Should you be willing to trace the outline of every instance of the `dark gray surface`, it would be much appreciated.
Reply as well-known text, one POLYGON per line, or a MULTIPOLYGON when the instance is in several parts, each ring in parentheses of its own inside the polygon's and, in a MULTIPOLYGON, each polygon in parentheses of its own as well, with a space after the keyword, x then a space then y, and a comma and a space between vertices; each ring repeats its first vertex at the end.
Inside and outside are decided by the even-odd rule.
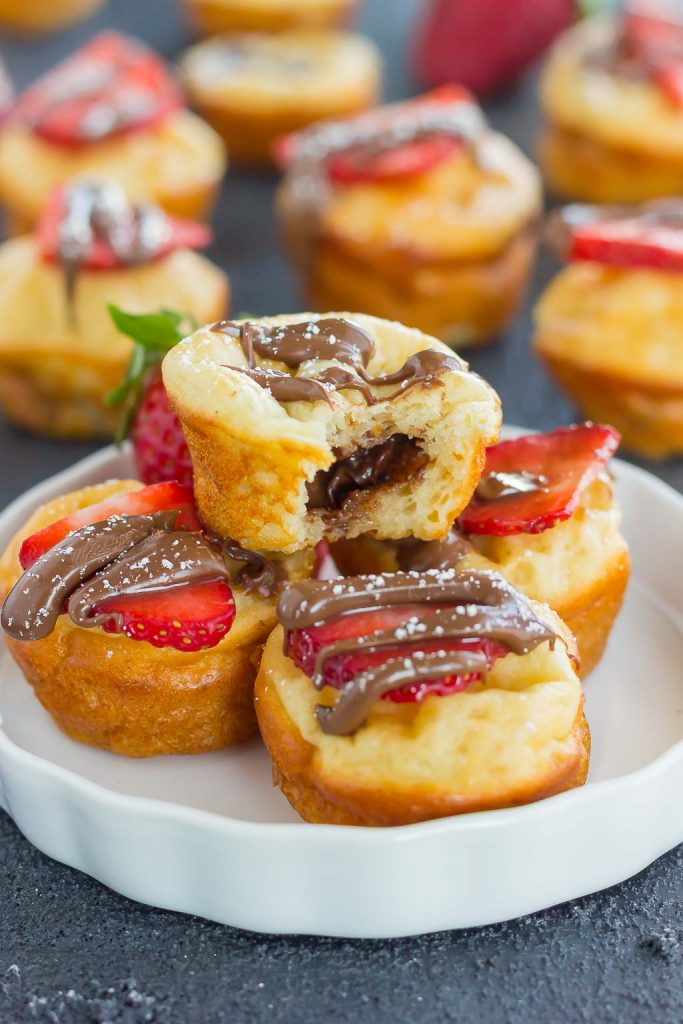
MULTIPOLYGON (((404 940, 359 943, 305 938, 260 937, 191 918, 141 907, 39 854, 19 834, 7 817, 0 814, 0 1024, 108 1022, 279 1022, 285 1024, 334 1021, 409 1022, 600 1022, 678 1024, 683 1020, 682 951, 683 848, 674 851, 631 880, 604 893, 501 926, 404 940)), ((257 314, 298 309, 297 297, 275 244, 271 213, 272 177, 230 173, 215 222, 217 238, 212 255, 231 272, 235 309, 257 314)), ((0 49, 17 84, 24 84, 97 27, 107 24, 138 33, 171 58, 187 43, 172 0, 111 0, 107 9, 85 26, 51 39, 28 42, 0 39, 0 49)), ((471 362, 501 392, 507 421, 544 429, 571 420, 574 412, 528 353, 529 322, 526 314, 499 346, 477 354, 471 362)), ((91 451, 88 445, 48 443, 15 432, 0 422, 0 507, 28 487, 91 451)), ((415 0, 366 0, 361 23, 381 44, 387 57, 387 96, 398 97, 411 91, 404 67, 403 45, 415 7, 415 0)), ((537 122, 532 83, 489 105, 490 119, 530 152, 537 122)), ((648 467, 683 491, 683 461, 648 467)), ((547 259, 536 275, 534 295, 554 270, 547 259)))

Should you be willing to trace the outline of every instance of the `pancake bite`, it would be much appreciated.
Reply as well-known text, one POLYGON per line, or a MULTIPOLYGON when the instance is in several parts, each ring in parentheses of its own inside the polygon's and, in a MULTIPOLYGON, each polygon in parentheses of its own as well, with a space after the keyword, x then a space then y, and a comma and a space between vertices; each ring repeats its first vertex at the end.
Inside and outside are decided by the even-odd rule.
POLYGON ((29 0, 0 0, 0 29, 30 34, 37 34, 57 31, 88 17, 102 5, 103 0, 29 0))
POLYGON ((587 416, 613 424, 622 434, 624 446, 647 457, 658 459, 683 453, 683 352, 680 341, 683 330, 683 199, 655 200, 637 209, 571 205, 553 218, 549 226, 549 240, 568 264, 547 288, 536 307, 534 347, 560 384, 567 390, 587 416))
POLYGON ((170 406, 181 422, 193 461, 197 502, 203 520, 215 533, 232 537, 245 547, 290 552, 315 545, 322 539, 369 533, 378 538, 414 535, 428 539, 442 536, 469 500, 481 470, 486 446, 498 438, 501 405, 494 391, 446 347, 434 339, 398 324, 359 314, 331 313, 324 316, 297 314, 250 321, 225 321, 202 329, 172 349, 163 360, 162 371, 170 406))
POLYGON ((601 657, 621 605, 630 570, 628 547, 620 531, 621 515, 605 468, 620 439, 612 428, 586 424, 500 442, 487 450, 486 464, 471 501, 445 539, 426 543, 411 539, 392 544, 363 539, 335 543, 332 551, 341 570, 352 574, 371 571, 470 569, 496 570, 528 597, 553 608, 577 640, 582 677, 594 669, 601 657))
POLYGON ((628 6, 621 14, 584 20, 561 36, 550 55, 541 82, 541 101, 546 123, 540 142, 540 161, 549 187, 560 196, 596 202, 634 203, 683 192, 683 22, 677 18, 674 5, 670 5, 666 17, 654 5, 628 6))
POLYGON ((255 688, 259 728, 273 760, 274 779, 297 812, 309 822, 379 826, 407 824, 443 816, 528 803, 584 783, 588 769, 589 741, 580 682, 572 664, 572 640, 551 610, 525 599, 497 573, 450 570, 304 582, 286 587, 278 601, 279 625, 266 644, 255 688))
POLYGON ((226 166, 224 146, 215 131, 186 109, 180 88, 159 57, 139 41, 112 31, 100 34, 31 85, 16 102, 0 136, 0 199, 9 213, 14 234, 33 227, 53 189, 78 176, 105 176, 118 182, 133 200, 157 203, 172 215, 203 219, 209 212, 226 166))
POLYGON ((0 244, 0 403, 6 416, 18 425, 50 436, 78 438, 112 435, 121 414, 107 404, 107 395, 121 383, 133 346, 113 326, 106 307, 111 303, 123 306, 133 313, 171 306, 181 309, 184 315, 200 322, 226 312, 230 294, 226 275, 193 249, 207 245, 211 234, 204 225, 172 217, 153 205, 131 203, 116 182, 92 179, 75 182, 53 192, 35 232, 0 244))
POLYGON ((516 309, 527 279, 535 245, 535 226, 540 208, 540 185, 536 169, 510 140, 488 128, 481 111, 467 90, 449 85, 406 103, 390 105, 354 118, 322 122, 281 141, 277 150, 286 175, 277 195, 276 208, 284 243, 312 309, 353 308, 419 328, 457 347, 479 344, 500 333, 516 309))
POLYGON ((187 17, 193 28, 201 35, 209 35, 245 32, 260 32, 275 33, 289 30, 330 28, 341 25, 349 21, 357 6, 357 0, 182 0, 187 17))
POLYGON ((381 75, 381 60, 378 50, 370 40, 350 33, 319 31, 294 31, 273 35, 245 34, 210 39, 190 49, 181 61, 181 69, 191 102, 226 141, 232 158, 250 164, 270 164, 273 159, 273 144, 279 136, 300 129, 321 118, 354 114, 374 104, 378 97, 381 75))
POLYGON ((142 488, 135 480, 113 481, 67 494, 38 509, 11 542, 0 562, 0 599, 5 598, 0 619, 9 651, 59 727, 75 740, 130 756, 202 753, 242 741, 254 732, 253 684, 263 643, 276 622, 274 594, 287 578, 287 565, 208 536, 198 520, 189 489, 170 482, 142 488))

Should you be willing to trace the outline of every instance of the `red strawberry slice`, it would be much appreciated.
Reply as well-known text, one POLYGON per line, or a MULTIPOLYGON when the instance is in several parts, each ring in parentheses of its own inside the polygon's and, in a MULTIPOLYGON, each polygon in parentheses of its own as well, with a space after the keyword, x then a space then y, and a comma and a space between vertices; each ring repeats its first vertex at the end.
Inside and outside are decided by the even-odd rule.
POLYGON ((683 270, 683 220, 679 227, 673 222, 668 226, 665 218, 645 214, 641 216, 608 219, 574 227, 571 233, 568 254, 569 260, 592 261, 606 265, 627 268, 650 268, 677 272, 683 270))
POLYGON ((118 495, 70 514, 52 523, 25 539, 21 547, 19 557, 22 568, 26 570, 41 556, 72 532, 85 526, 102 521, 113 515, 144 515, 167 510, 178 510, 180 514, 176 522, 177 528, 193 531, 202 529, 196 513, 191 489, 176 482, 165 482, 146 487, 136 491, 118 495))
POLYGON ((668 97, 677 108, 683 109, 683 62, 681 63, 673 63, 655 72, 655 80, 668 97))
POLYGON ((98 605, 93 610, 95 614, 112 613, 112 618, 101 626, 108 633, 122 633, 131 640, 143 640, 157 647, 172 647, 185 653, 213 647, 225 637, 230 629, 236 613, 232 590, 225 579, 174 587, 165 591, 153 591, 113 598, 98 605))
MULTIPOLYGON (((327 165, 328 175, 333 182, 344 185, 375 181, 391 181, 424 173, 463 148, 459 138, 436 134, 432 136, 397 145, 391 149, 372 153, 372 146, 362 145, 353 146, 332 156, 327 165)), ((361 118, 364 124, 377 123, 378 130, 390 126, 393 114, 404 114, 408 109, 424 106, 447 106, 464 102, 473 102, 472 94, 459 84, 448 84, 408 101, 387 106, 361 118)), ((286 135, 276 140, 273 149, 274 160, 279 167, 286 169, 295 157, 300 139, 306 135, 305 131, 286 135)))
POLYGON ((145 483, 152 484, 162 481, 176 481, 191 490, 193 483, 193 468, 190 454, 180 422, 169 406, 167 393, 159 370, 151 374, 145 386, 131 425, 130 436, 139 478, 145 483))
POLYGON ((328 162, 328 175, 335 184, 350 185, 366 182, 390 181, 418 175, 427 172, 441 162, 462 149, 462 141, 454 137, 434 135, 436 136, 416 140, 399 145, 392 149, 373 154, 366 146, 353 147, 334 157, 328 162))
POLYGON ((54 144, 69 146, 88 144, 115 135, 150 127, 183 106, 182 92, 162 60, 140 41, 110 30, 100 34, 29 87, 19 98, 14 106, 13 117, 31 127, 34 132, 54 144))
MULTIPOLYGON (((54 263, 59 262, 59 231, 67 213, 68 189, 58 189, 53 192, 42 213, 37 229, 36 236, 39 253, 43 262, 54 263)), ((165 219, 168 226, 168 235, 153 257, 159 259, 179 249, 201 249, 211 243, 212 233, 207 226, 191 221, 167 216, 158 211, 165 219)), ((117 255, 105 238, 100 235, 94 237, 86 259, 81 265, 81 269, 96 271, 117 269, 129 265, 117 255)))
POLYGON ((501 442, 488 449, 482 482, 492 479, 494 473, 502 483, 513 477, 513 491, 496 498, 481 497, 476 491, 470 503, 458 520, 464 532, 497 536, 542 532, 567 519, 576 511, 584 491, 599 474, 618 447, 620 436, 612 427, 584 424, 501 442), (539 489, 519 493, 514 492, 514 477, 521 473, 539 489))
MULTIPOLYGON (((324 647, 332 643, 387 630, 396 630, 415 617, 419 618, 424 608, 406 606, 351 614, 316 627, 290 632, 287 636, 287 652, 297 666, 311 678, 314 673, 317 653, 324 647)), ((345 653, 330 657, 325 663, 323 673, 324 684, 338 689, 369 668, 419 652, 470 650, 484 651, 490 667, 497 658, 506 655, 505 647, 486 639, 459 639, 439 639, 398 645, 373 652, 345 653)), ((442 696, 464 689, 480 677, 474 673, 466 676, 449 676, 408 684, 383 695, 383 699, 399 702, 418 702, 431 694, 442 696)))

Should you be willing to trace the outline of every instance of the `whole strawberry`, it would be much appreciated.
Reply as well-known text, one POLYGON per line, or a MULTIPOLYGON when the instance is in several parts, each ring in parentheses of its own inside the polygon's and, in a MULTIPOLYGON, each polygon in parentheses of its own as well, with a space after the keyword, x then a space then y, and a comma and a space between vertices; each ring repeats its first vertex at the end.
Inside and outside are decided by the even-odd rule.
POLYGON ((190 455, 179 420, 170 409, 160 370, 160 363, 166 353, 185 337, 184 323, 191 330, 195 325, 188 325, 182 315, 169 310, 162 310, 156 313, 139 315, 127 313, 114 306, 109 306, 109 312, 117 328, 135 343, 124 382, 108 399, 111 405, 123 404, 121 426, 116 439, 120 442, 130 436, 139 480, 147 484, 173 480, 191 488, 193 480, 193 469, 190 455))
POLYGON ((573 22, 579 13, 577 0, 426 0, 424 13, 416 33, 413 57, 415 72, 421 84, 430 87, 447 82, 458 82, 480 95, 491 93, 513 82, 527 66, 542 54, 553 39, 573 22))

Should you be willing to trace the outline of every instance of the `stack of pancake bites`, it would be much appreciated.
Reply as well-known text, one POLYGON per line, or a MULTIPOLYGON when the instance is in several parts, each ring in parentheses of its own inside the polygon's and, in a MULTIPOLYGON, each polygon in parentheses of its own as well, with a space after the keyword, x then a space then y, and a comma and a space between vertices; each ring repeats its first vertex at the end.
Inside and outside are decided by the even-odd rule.
MULTIPOLYGON (((11 237, 0 244, 0 405, 9 421, 36 433, 61 438, 129 438, 131 478, 96 482, 37 507, 0 558, 1 623, 10 653, 54 721, 71 739, 131 757, 216 751, 259 734, 273 761, 274 780, 307 822, 386 826, 532 802, 585 783, 591 752, 581 681, 600 661, 629 579, 629 557, 608 466, 619 444, 651 459, 683 454, 683 25, 635 8, 578 22, 557 38, 542 72, 540 162, 549 190, 572 203, 543 218, 541 172, 512 142, 490 128, 471 91, 449 83, 399 103, 378 105, 383 67, 374 43, 342 26, 352 15, 350 0, 183 0, 198 41, 172 70, 142 42, 113 31, 101 32, 17 96, 4 81, 0 149, 0 195, 11 237), (226 273, 200 253, 212 241, 208 222, 230 153, 236 162, 279 170, 274 217, 309 312, 230 320, 231 290, 226 273), (541 237, 566 264, 536 306, 534 349, 586 419, 545 433, 501 438, 500 398, 454 351, 493 342, 517 314, 541 237)), ((98 5, 90 0, 30 4, 0 0, 0 23, 39 33, 85 16, 98 5)))

